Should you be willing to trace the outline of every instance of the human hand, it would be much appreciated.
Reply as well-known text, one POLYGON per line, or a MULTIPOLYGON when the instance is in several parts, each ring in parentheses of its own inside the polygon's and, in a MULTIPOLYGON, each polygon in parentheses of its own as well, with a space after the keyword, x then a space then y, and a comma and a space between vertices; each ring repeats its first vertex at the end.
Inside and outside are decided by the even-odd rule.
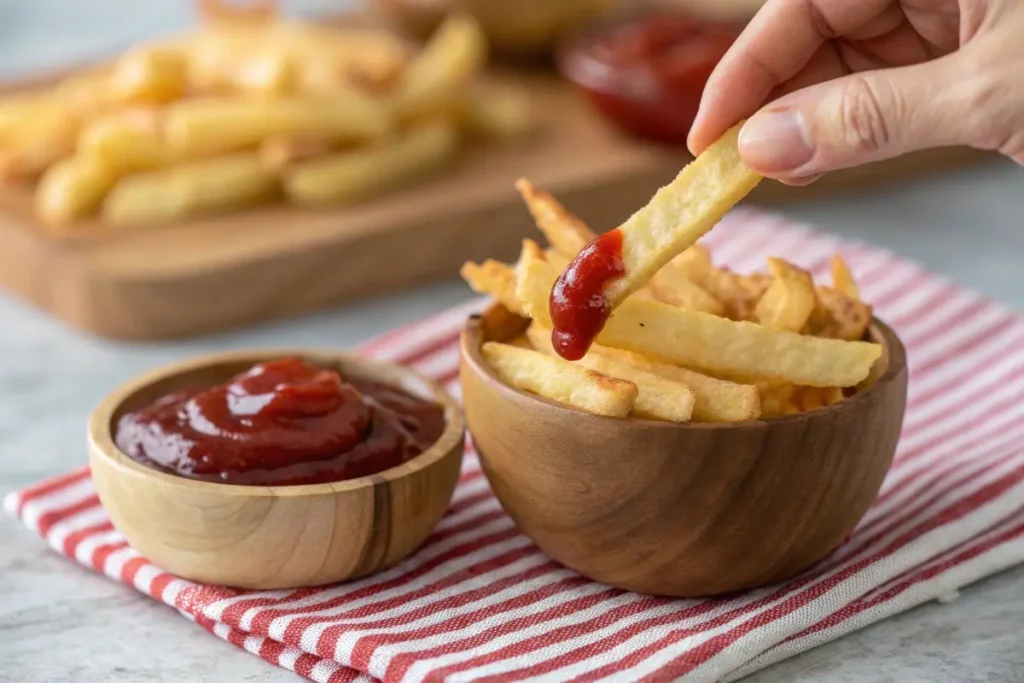
POLYGON ((689 148, 697 155, 736 122, 750 116, 740 134, 740 151, 745 163, 757 172, 796 185, 809 183, 825 172, 887 158, 925 148, 960 145, 998 151, 1024 165, 1024 1, 1009 0, 768 0, 720 63, 707 83, 698 115, 689 135, 689 148))

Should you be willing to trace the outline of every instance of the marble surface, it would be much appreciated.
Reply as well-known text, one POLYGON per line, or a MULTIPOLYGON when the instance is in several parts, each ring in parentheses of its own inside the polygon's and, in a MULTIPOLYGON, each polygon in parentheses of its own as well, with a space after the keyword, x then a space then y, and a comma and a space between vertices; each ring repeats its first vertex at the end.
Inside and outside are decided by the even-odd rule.
MULTIPOLYGON (((199 353, 230 348, 281 345, 345 348, 393 327, 466 299, 471 294, 454 278, 377 301, 366 301, 299 319, 179 342, 125 345, 82 336, 0 292, 0 494, 85 462, 83 426, 91 407, 115 385, 148 368, 199 353)), ((300 679, 214 638, 166 608, 61 559, 11 519, 0 514, 0 682, 137 682, 292 681, 300 679)), ((1022 311, 1024 304, 1024 170, 1009 163, 997 164, 868 193, 789 208, 787 214, 834 233, 882 244, 1022 311)), ((928 604, 761 671, 746 679, 751 683, 998 682, 1024 681, 1024 566, 966 587, 958 600, 948 604, 928 604)), ((0 75, 25 71, 120 47, 132 39, 176 30, 188 21, 187 3, 176 0, 68 2, 64 0, 0 0, 0 75)), ((306 11, 345 4, 309 0, 296 4, 306 11)))

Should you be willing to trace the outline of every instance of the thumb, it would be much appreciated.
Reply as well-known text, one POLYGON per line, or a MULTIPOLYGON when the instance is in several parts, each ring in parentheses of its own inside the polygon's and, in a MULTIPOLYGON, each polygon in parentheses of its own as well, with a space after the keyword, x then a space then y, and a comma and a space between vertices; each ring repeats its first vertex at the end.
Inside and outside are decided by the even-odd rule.
POLYGON ((979 118, 976 76, 961 74, 956 54, 923 64, 858 73, 808 87, 781 97, 748 119, 739 136, 740 153, 746 164, 763 175, 796 182, 830 171, 888 158, 919 149, 969 143, 973 135, 972 122, 979 118))

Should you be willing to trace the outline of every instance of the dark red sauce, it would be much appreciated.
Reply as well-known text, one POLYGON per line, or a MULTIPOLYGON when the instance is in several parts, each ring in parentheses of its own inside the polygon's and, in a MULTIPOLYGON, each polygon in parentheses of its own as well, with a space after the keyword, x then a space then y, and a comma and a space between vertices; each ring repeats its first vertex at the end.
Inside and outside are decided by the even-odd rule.
POLYGON ((697 112, 704 88, 712 72, 743 29, 740 24, 703 21, 674 11, 658 11, 636 15, 604 24, 566 44, 559 61, 563 74, 581 88, 597 110, 633 134, 666 143, 684 145, 697 112))
POLYGON ((194 479, 232 484, 274 486, 335 482, 379 473, 417 456, 437 441, 446 428, 442 407, 380 383, 342 377, 337 371, 315 367, 298 359, 288 358, 257 365, 221 385, 172 393, 143 409, 124 415, 118 422, 115 440, 120 449, 135 460, 160 470, 194 479))
POLYGON ((581 250, 557 280, 550 295, 549 308, 553 324, 552 343, 557 353, 563 358, 569 360, 578 360, 584 356, 608 319, 611 309, 604 295, 605 287, 624 273, 622 254, 622 232, 615 229, 601 235, 581 250))

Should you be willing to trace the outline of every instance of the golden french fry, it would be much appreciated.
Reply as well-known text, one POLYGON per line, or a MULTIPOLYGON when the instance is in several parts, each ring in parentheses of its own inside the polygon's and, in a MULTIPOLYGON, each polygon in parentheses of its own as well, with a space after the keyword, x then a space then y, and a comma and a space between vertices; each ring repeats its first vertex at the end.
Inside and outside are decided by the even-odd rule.
POLYGON ((646 285, 653 275, 676 256, 694 244, 720 220, 722 216, 753 189, 762 178, 744 165, 738 151, 739 124, 727 132, 680 172, 674 180, 656 193, 647 205, 636 212, 621 225, 624 275, 610 282, 603 290, 603 296, 612 310, 631 293, 646 285))
POLYGON ((41 120, 51 119, 60 115, 62 105, 57 99, 48 93, 33 93, 33 94, 10 97, 0 99, 0 141, 9 138, 27 128, 31 128, 41 120))
POLYGON ((830 405, 838 402, 844 399, 845 397, 842 389, 838 387, 827 387, 822 390, 823 394, 823 401, 824 405, 830 405))
POLYGON ((544 260, 551 264, 554 269, 560 272, 566 268, 572 260, 560 251, 554 248, 550 248, 544 251, 544 260))
POLYGON ((102 218, 110 224, 138 226, 165 223, 215 211, 256 205, 274 197, 278 188, 277 175, 265 166, 257 153, 248 153, 202 160, 148 173, 125 177, 111 191, 102 207, 102 218))
POLYGON ((813 387, 802 387, 799 393, 799 409, 804 412, 816 409, 826 405, 824 393, 825 388, 813 387))
MULTIPOLYGON (((748 322, 738 322, 703 313, 631 297, 626 299, 611 317, 596 341, 603 345, 642 353, 677 364, 712 372, 733 373, 754 378, 783 381, 812 386, 854 386, 865 378, 883 351, 879 344, 817 338, 771 329, 748 322)), ((557 275, 547 262, 535 260, 526 265, 517 284, 517 297, 530 317, 546 326, 551 325, 548 299, 557 275)))
POLYGON ((872 319, 872 308, 862 301, 850 297, 835 289, 819 286, 816 291, 817 298, 815 310, 803 332, 817 336, 848 340, 862 340, 872 319))
POLYGON ((73 154, 77 123, 69 112, 54 110, 27 122, 17 133, 6 140, 0 148, 0 179, 28 179, 37 177, 53 164, 73 154))
POLYGON ((426 45, 405 69, 398 84, 394 99, 396 109, 403 118, 417 118, 438 110, 448 110, 461 89, 483 69, 487 60, 487 40, 479 23, 468 14, 456 13, 450 15, 435 32, 426 45))
POLYGON ((493 260, 489 259, 480 264, 469 262, 464 263, 460 271, 461 276, 476 293, 489 295, 511 312, 522 314, 522 307, 516 296, 516 278, 514 270, 507 265, 493 260))
POLYGON ((268 167, 277 170, 287 169, 301 163, 325 156, 334 151, 336 147, 330 140, 316 137, 299 137, 279 136, 264 140, 260 147, 260 153, 268 167))
POLYGON ((269 99, 243 96, 183 100, 169 106, 166 113, 166 133, 169 145, 178 153, 193 156, 221 153, 255 147, 268 138, 279 136, 314 136, 339 141, 376 139, 386 135, 392 128, 390 110, 376 99, 351 91, 323 97, 269 99))
POLYGON ((583 221, 569 211, 551 195, 525 178, 521 178, 516 181, 516 186, 537 226, 549 243, 569 260, 573 258, 590 242, 597 237, 583 221))
POLYGON ((293 62, 280 52, 260 55, 239 65, 232 75, 231 83, 234 88, 245 93, 259 94, 273 96, 281 96, 296 90, 297 75, 293 62))
POLYGON ((547 356, 539 352, 494 342, 485 342, 480 349, 489 365, 502 381, 516 388, 599 415, 614 417, 626 417, 634 407, 638 393, 638 387, 630 382, 605 376, 580 366, 547 356))
MULTIPOLYGON (((677 422, 688 422, 693 416, 695 399, 693 391, 686 384, 648 372, 614 357, 590 353, 575 363, 606 376, 628 381, 636 385, 638 393, 631 413, 639 417, 677 422)), ((550 342, 551 331, 533 323, 527 330, 526 335, 534 349, 551 357, 558 357, 550 342)))
POLYGON ((657 272, 651 279, 649 285, 650 290, 658 300, 673 306, 695 310, 721 316, 725 311, 724 306, 713 296, 700 285, 688 278, 670 262, 657 272))
POLYGON ((40 219, 51 225, 65 225, 90 215, 98 209, 104 198, 117 181, 117 173, 99 160, 92 157, 73 156, 62 160, 53 165, 43 175, 35 193, 35 210, 40 219))
POLYGON ((448 122, 437 121, 414 128, 395 141, 368 148, 340 153, 295 166, 285 174, 285 189, 290 199, 296 203, 306 205, 352 202, 420 176, 426 175, 454 158, 458 149, 458 136, 455 127, 448 122))
POLYGON ((530 99, 527 93, 523 90, 510 87, 501 87, 484 84, 475 84, 464 97, 459 112, 462 124, 471 134, 488 139, 508 139, 521 137, 533 130, 534 122, 530 99))
POLYGON ((756 317, 758 322, 770 328, 795 332, 800 332, 806 325, 815 307, 816 297, 812 277, 809 273, 779 258, 769 258, 768 263, 773 279, 771 284, 758 303, 756 309, 756 317))
POLYGON ((619 359, 641 370, 683 383, 693 391, 695 398, 693 419, 706 422, 733 422, 756 419, 761 416, 761 400, 757 387, 751 384, 741 384, 716 378, 675 365, 668 364, 638 353, 616 349, 595 344, 588 353, 619 359))
POLYGON ((849 298, 856 300, 860 299, 859 288, 847 264, 840 254, 837 253, 833 255, 831 263, 831 268, 833 284, 834 288, 849 298))
POLYGON ((142 102, 165 103, 179 99, 186 93, 188 86, 189 65, 187 56, 184 51, 176 47, 154 46, 142 46, 131 50, 118 59, 113 72, 110 76, 108 86, 114 99, 123 102, 142 102))
POLYGON ((528 338, 525 334, 520 334, 513 338, 507 342, 509 345, 528 350, 535 350, 528 338))
POLYGON ((151 110, 136 110, 97 118, 88 124, 78 136, 77 151, 80 156, 92 157, 120 174, 126 174, 156 169, 173 164, 178 158, 166 143, 161 130, 158 113, 151 110))

